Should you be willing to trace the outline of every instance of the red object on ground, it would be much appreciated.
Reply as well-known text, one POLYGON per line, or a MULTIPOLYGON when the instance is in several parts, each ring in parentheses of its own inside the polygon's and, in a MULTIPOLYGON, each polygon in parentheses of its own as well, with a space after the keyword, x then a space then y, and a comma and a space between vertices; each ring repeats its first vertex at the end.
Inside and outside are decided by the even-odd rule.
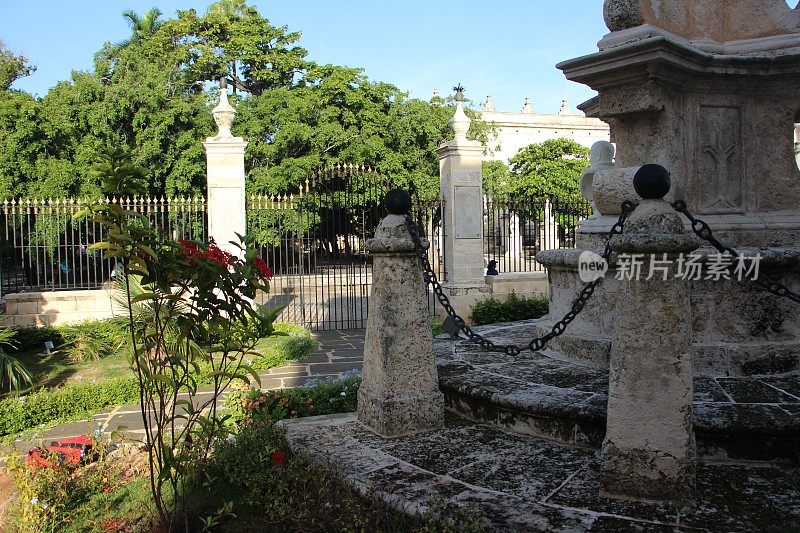
POLYGON ((71 437, 51 442, 51 444, 45 448, 37 447, 30 450, 27 455, 27 463, 29 466, 42 467, 52 467, 56 466, 53 461, 55 453, 59 461, 69 464, 76 465, 82 462, 93 460, 92 447, 92 440, 89 436, 81 435, 82 436, 71 437))
POLYGON ((283 452, 279 450, 273 452, 271 457, 273 461, 276 465, 281 466, 285 461, 285 456, 283 452))

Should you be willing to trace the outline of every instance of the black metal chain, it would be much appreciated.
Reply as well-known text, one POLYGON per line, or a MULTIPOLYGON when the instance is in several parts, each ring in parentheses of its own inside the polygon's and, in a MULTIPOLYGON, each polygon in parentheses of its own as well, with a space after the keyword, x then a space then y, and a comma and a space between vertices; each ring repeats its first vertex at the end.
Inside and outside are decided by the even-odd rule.
MULTIPOLYGON (((695 217, 688 211, 686 202, 682 200, 678 200, 671 204, 676 211, 682 214, 690 221, 693 232, 702 239, 708 242, 721 253, 728 253, 732 259, 736 260, 740 258, 741 254, 729 246, 725 245, 715 238, 709 225, 704 221, 695 217)), ((788 299, 800 304, 800 295, 792 291, 782 284, 773 280, 761 272, 759 272, 757 278, 752 281, 758 285, 762 286, 771 293, 788 299)))
MULTIPOLYGON (((419 228, 413 221, 410 216, 406 214, 406 225, 416 248, 424 273, 431 284, 437 299, 451 318, 454 324, 467 336, 468 340, 477 344, 488 351, 499 352, 514 356, 526 350, 537 351, 542 350, 550 340, 563 334, 568 324, 572 322, 584 308, 586 303, 593 294, 598 284, 602 281, 602 277, 586 283, 573 302, 570 310, 559 321, 555 323, 547 334, 533 339, 525 346, 507 345, 497 344, 474 332, 456 312, 442 288, 430 264, 426 248, 422 246, 419 228)), ((621 206, 621 213, 617 221, 608 233, 608 241, 601 256, 607 263, 611 262, 612 251, 610 245, 611 237, 622 233, 625 222, 637 205, 626 200, 621 206)))

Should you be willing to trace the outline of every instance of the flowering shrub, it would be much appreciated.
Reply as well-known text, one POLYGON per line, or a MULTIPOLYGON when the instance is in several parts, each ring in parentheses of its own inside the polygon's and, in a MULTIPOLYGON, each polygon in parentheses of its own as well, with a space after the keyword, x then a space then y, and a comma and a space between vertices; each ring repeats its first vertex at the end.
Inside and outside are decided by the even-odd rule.
POLYGON ((186 520, 185 502, 182 498, 196 478, 196 467, 208 457, 212 443, 224 430, 225 418, 217 413, 217 398, 236 380, 249 381, 250 376, 258 383, 258 375, 245 360, 245 355, 252 352, 258 339, 273 334, 272 322, 281 309, 268 310, 252 303, 258 290, 268 291, 271 272, 258 258, 251 242, 241 240, 234 255, 213 243, 207 245, 187 240, 174 241, 159 234, 145 217, 127 212, 114 204, 94 206, 77 216, 86 216, 105 227, 106 240, 91 246, 121 265, 121 299, 127 312, 131 346, 131 362, 139 384, 146 443, 151 463, 150 482, 156 508, 165 528, 172 529, 181 517, 186 520), (197 378, 202 364, 211 380, 212 394, 199 399, 197 378))
POLYGON ((285 455, 282 451, 278 450, 277 450, 272 453, 271 458, 273 462, 274 463, 278 466, 282 466, 286 460, 285 455))
POLYGON ((92 448, 96 454, 98 460, 87 465, 68 461, 56 453, 46 454, 44 463, 27 463, 24 455, 13 449, 2 456, 6 470, 11 477, 17 490, 17 503, 10 508, 11 525, 14 531, 57 531, 73 519, 77 508, 90 497, 100 494, 108 494, 119 482, 119 468, 106 460, 108 450, 112 443, 112 439, 104 440, 92 439, 92 448))
POLYGON ((259 424, 273 425, 277 421, 287 418, 294 418, 355 411, 357 404, 357 392, 361 382, 360 374, 354 372, 344 374, 340 380, 309 382, 307 386, 290 389, 263 391, 256 389, 240 392, 232 392, 225 397, 224 402, 234 421, 240 425, 259 424))

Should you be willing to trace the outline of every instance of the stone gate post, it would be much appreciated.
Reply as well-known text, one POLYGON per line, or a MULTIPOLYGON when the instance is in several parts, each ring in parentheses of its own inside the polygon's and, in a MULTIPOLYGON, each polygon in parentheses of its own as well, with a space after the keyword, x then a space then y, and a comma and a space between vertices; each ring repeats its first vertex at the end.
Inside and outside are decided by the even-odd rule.
MULTIPOLYGON (((449 122, 455 133, 454 139, 441 145, 436 151, 439 157, 441 197, 443 201, 444 255, 445 279, 442 283, 442 288, 457 311, 465 317, 469 314, 469 308, 477 299, 490 295, 491 288, 484 283, 484 253, 482 173, 483 146, 477 141, 469 141, 466 136, 471 121, 464 112, 463 105, 459 100, 454 116, 449 122)), ((436 307, 437 314, 445 313, 440 306, 436 307)))
POLYGON ((680 255, 696 249, 699 244, 684 228, 682 219, 663 198, 670 189, 669 176, 665 169, 657 165, 645 165, 635 174, 634 183, 637 193, 643 198, 625 225, 624 233, 612 239, 611 246, 618 255, 618 272, 622 273, 615 312, 609 367, 609 387, 606 436, 602 447, 601 490, 605 496, 684 502, 694 499, 696 449, 691 417, 693 392, 691 350, 691 318, 689 300, 689 281, 676 276, 680 255))
POLYGON ((222 85, 219 104, 211 111, 219 130, 216 136, 207 138, 203 144, 207 157, 207 187, 208 237, 214 239, 218 246, 235 256, 241 255, 241 250, 229 241, 239 242, 237 234, 246 235, 246 215, 244 154, 247 143, 242 138, 233 136, 230 129, 235 117, 235 110, 229 103, 227 97, 227 88, 222 85))

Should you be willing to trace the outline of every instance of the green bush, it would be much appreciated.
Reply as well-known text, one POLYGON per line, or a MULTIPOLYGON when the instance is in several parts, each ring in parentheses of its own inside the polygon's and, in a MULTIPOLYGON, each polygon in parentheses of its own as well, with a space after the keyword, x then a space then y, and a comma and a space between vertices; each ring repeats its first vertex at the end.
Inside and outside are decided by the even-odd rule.
POLYGON ((73 421, 88 417, 109 407, 139 401, 139 391, 137 381, 131 378, 115 380, 93 384, 69 385, 52 389, 44 389, 25 396, 0 400, 0 436, 13 434, 48 423, 73 421))
POLYGON ((11 350, 16 346, 15 336, 16 332, 11 328, 0 326, 0 391, 13 391, 17 392, 25 386, 31 385, 34 379, 32 374, 24 364, 14 357, 5 352, 11 350))
POLYGON ((307 334, 292 334, 283 342, 281 348, 287 358, 293 360, 302 359, 309 356, 313 351, 317 349, 318 345, 317 341, 307 334))
POLYGON ((76 361, 88 361, 101 359, 110 354, 114 353, 127 344, 130 337, 126 325, 118 320, 113 319, 87 321, 77 324, 59 327, 58 330, 64 342, 59 348, 65 351, 70 358, 76 361))
POLYGON ((548 313, 549 303, 547 297, 539 296, 530 298, 517 296, 513 291, 505 302, 495 299, 494 297, 476 302, 471 308, 471 318, 475 325, 480 325, 503 322, 510 322, 529 319, 539 318, 548 313))
POLYGON ((25 353, 33 351, 44 352, 44 344, 47 340, 53 342, 54 346, 58 346, 64 343, 64 339, 61 332, 58 328, 44 326, 46 327, 16 327, 12 328, 16 331, 15 340, 15 346, 7 352, 12 353, 25 353))
POLYGON ((310 386, 279 390, 263 391, 256 389, 240 392, 233 392, 226 396, 224 403, 234 421, 240 423, 265 422, 270 424, 282 419, 303 417, 355 411, 357 403, 357 392, 362 379, 355 377, 346 377, 337 381, 323 381, 310 386))

